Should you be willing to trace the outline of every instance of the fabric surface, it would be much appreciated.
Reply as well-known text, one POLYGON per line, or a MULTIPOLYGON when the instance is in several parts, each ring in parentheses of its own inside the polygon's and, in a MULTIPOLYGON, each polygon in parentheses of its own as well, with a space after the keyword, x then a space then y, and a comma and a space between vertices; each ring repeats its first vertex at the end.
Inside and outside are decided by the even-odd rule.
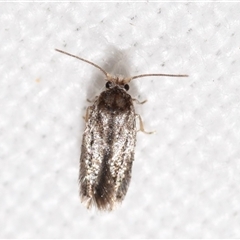
POLYGON ((240 146, 240 69, 240 30, 240 3, 136 3, 0 3, 0 60, 0 109, 0 216, 0 238, 233 238, 240 237, 240 146), (93 99, 104 89, 105 83, 103 74, 97 69, 90 65, 54 51, 55 47, 92 61, 111 73, 131 76, 143 73, 158 73, 189 74, 189 78, 152 77, 137 79, 130 83, 130 95, 141 101, 148 99, 144 105, 136 104, 136 112, 141 115, 146 131, 156 131, 150 135, 138 132, 131 184, 123 204, 111 212, 101 212, 85 209, 79 199, 78 172, 81 140, 85 125, 83 117, 89 104, 86 99, 93 99))

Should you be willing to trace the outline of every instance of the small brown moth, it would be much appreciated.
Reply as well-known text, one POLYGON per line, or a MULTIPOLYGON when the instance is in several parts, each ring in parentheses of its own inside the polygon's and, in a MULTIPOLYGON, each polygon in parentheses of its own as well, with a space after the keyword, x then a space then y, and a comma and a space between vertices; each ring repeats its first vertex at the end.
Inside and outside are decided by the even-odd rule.
POLYGON ((92 106, 87 109, 86 118, 86 128, 83 135, 80 162, 80 171, 79 178, 81 199, 86 205, 88 209, 95 205, 100 210, 112 210, 115 205, 122 202, 127 192, 130 182, 132 165, 134 158, 134 151, 136 143, 136 135, 137 131, 136 124, 136 118, 139 117, 140 126, 140 130, 144 132, 143 125, 140 116, 135 113, 132 97, 127 92, 129 89, 129 84, 133 79, 152 76, 183 77, 188 77, 188 75, 156 74, 143 74, 127 78, 123 78, 112 76, 96 64, 84 59, 61 50, 55 49, 57 51, 88 63, 101 70, 106 78, 106 90, 101 93, 96 99, 92 106))

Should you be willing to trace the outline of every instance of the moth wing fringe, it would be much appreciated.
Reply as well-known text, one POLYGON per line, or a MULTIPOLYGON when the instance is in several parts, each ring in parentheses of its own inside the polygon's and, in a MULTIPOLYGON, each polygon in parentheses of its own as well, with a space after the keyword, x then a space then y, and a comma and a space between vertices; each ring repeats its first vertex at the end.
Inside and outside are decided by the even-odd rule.
POLYGON ((90 210, 95 207, 97 210, 102 211, 109 211, 109 212, 115 209, 121 202, 122 201, 113 201, 113 199, 111 203, 103 203, 103 201, 101 201, 97 200, 95 196, 91 197, 83 196, 81 193, 81 204, 82 202, 84 206, 85 205, 86 208, 90 210))

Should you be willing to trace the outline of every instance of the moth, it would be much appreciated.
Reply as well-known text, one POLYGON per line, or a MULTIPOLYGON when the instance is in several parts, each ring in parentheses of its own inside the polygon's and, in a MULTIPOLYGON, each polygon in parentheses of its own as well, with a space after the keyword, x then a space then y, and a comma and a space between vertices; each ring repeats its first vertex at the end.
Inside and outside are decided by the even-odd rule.
POLYGON ((143 74, 127 78, 116 76, 112 76, 103 69, 94 63, 87 60, 58 49, 54 50, 90 64, 97 68, 105 75, 106 85, 106 89, 97 97, 92 106, 88 107, 85 119, 86 125, 82 140, 79 177, 80 189, 80 194, 81 200, 85 203, 87 208, 95 206, 100 210, 105 210, 110 211, 119 203, 123 201, 127 192, 131 178, 132 165, 134 160, 134 151, 136 143, 136 137, 137 131, 136 120, 139 119, 140 126, 140 130, 144 132, 143 124, 140 116, 136 114, 133 103, 134 99, 126 92, 129 90, 129 83, 134 79, 152 76, 185 77, 189 75, 157 74, 143 74))

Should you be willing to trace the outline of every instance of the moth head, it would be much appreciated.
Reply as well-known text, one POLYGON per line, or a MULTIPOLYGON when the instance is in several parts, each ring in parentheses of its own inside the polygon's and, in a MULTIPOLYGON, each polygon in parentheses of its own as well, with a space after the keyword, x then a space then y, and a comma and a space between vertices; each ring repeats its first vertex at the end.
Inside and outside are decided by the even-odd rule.
POLYGON ((106 86, 107 89, 110 89, 116 86, 120 87, 121 88, 126 90, 127 91, 129 90, 129 86, 128 83, 132 80, 129 78, 125 78, 119 75, 120 76, 113 76, 107 73, 107 76, 105 80, 107 81, 105 86, 106 86))
POLYGON ((116 86, 120 86, 118 87, 125 89, 127 92, 129 89, 129 85, 127 84, 117 84, 111 81, 107 81, 105 85, 107 89, 110 89, 116 86))

